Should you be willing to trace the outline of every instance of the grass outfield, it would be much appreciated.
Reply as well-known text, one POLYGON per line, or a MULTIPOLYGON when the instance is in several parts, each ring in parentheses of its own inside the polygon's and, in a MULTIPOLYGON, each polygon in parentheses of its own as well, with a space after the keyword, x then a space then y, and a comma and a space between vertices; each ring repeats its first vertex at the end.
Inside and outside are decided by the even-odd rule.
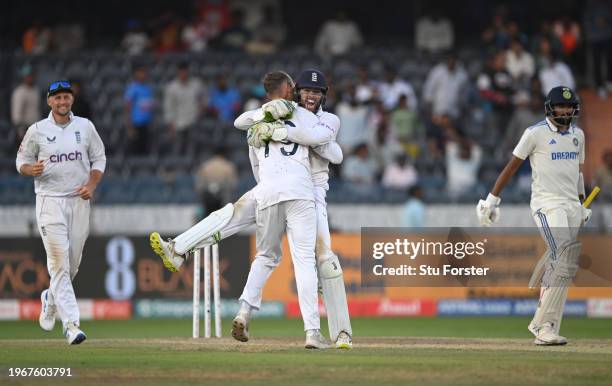
MULTIPOLYGON (((94 385, 110 384, 173 385, 219 384, 232 385, 404 385, 408 384, 481 385, 530 385, 534 384, 609 385, 612 378, 612 320, 602 319, 566 318, 561 332, 570 338, 570 344, 563 347, 538 347, 531 344, 532 340, 526 329, 529 318, 400 318, 394 319, 355 319, 353 323, 355 335, 355 348, 350 351, 328 350, 315 351, 302 349, 301 321, 256 319, 252 326, 252 340, 244 345, 230 339, 194 340, 190 338, 191 320, 148 320, 83 322, 82 327, 90 338, 81 346, 67 346, 61 336, 59 326, 54 333, 42 333, 35 322, 0 322, 0 384, 39 385, 63 384, 94 385), (74 378, 8 378, 8 367, 70 367, 74 378)), ((224 335, 228 333, 229 321, 225 321, 224 335)))

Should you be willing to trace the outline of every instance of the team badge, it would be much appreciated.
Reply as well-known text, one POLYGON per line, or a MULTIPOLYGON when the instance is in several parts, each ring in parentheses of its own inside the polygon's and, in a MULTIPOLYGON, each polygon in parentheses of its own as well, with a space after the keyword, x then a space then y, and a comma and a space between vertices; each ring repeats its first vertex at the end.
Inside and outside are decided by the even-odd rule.
POLYGON ((573 138, 573 144, 576 146, 580 145, 579 144, 579 140, 577 138, 573 138))
POLYGON ((571 92, 568 88, 564 88, 562 95, 565 99, 569 99, 568 100, 572 98, 572 96, 571 92))
POLYGON ((318 78, 318 74, 316 72, 312 72, 311 77, 311 81, 313 82, 317 82, 318 78))
POLYGON ((81 143, 81 138, 80 131, 76 131, 75 134, 76 143, 79 144, 81 143))

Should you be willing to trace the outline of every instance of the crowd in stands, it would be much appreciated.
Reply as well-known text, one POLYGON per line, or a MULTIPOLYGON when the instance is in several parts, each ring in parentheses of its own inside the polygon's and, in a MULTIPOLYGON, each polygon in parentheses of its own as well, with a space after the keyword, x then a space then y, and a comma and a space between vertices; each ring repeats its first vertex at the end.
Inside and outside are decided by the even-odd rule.
MULTIPOLYGON (((535 33, 527 33, 504 7, 499 7, 490 24, 482 31, 479 52, 463 62, 461 47, 457 47, 453 22, 441 12, 430 12, 416 19, 414 35, 414 53, 438 62, 428 68, 423 79, 405 77, 410 71, 389 59, 378 72, 367 63, 354 63, 349 76, 333 78, 338 69, 313 55, 314 63, 323 63, 331 88, 324 108, 339 115, 342 125, 337 140, 345 154, 344 163, 331 169, 342 192, 350 191, 357 200, 400 192, 403 199, 410 195, 410 213, 422 211, 422 200, 437 195, 439 201, 471 201, 484 193, 504 164, 525 128, 543 119, 543 98, 552 87, 564 85, 574 88, 588 76, 583 54, 588 47, 596 51, 593 69, 596 91, 606 99, 612 71, 603 67, 605 63, 612 68, 612 14, 609 7, 601 7, 599 2, 590 2, 582 21, 569 16, 543 21, 535 33)), ((197 11, 189 21, 167 12, 154 21, 128 20, 124 38, 117 46, 132 58, 131 79, 121 89, 126 146, 108 151, 122 157, 151 155, 154 150, 151 141, 158 136, 163 138, 155 151, 159 156, 187 154, 203 119, 228 128, 240 111, 258 107, 264 100, 263 89, 256 82, 246 89, 232 74, 221 71, 203 80, 191 60, 179 61, 162 84, 153 84, 149 78, 152 67, 141 59, 143 55, 198 54, 211 50, 225 53, 272 54, 287 44, 286 27, 282 21, 279 1, 202 1, 197 2, 197 11)), ((233 197, 240 185, 239 180, 251 170, 234 159, 227 142, 210 149, 211 158, 195 160, 203 163, 197 169, 195 187, 206 208, 214 208, 233 197)), ((341 11, 322 25, 313 42, 312 50, 322 58, 359 54, 359 48, 366 45, 360 26, 341 11)), ((20 69, 22 81, 14 90, 11 100, 11 122, 18 141, 30 124, 40 119, 45 109, 32 67, 27 64, 20 69)), ((83 47, 85 42, 77 24, 51 30, 37 23, 23 33, 24 54, 74 51, 83 47)), ((612 185, 612 152, 604 155, 604 168, 596 173, 597 183, 606 186, 612 185)), ((528 197, 530 169, 526 162, 513 187, 523 198, 528 197)), ((88 102, 86 93, 79 93, 74 113, 99 121, 88 102)), ((73 84, 86 83, 86 79, 74 79, 73 84)), ((345 63, 339 60, 330 63, 338 66, 345 63)))

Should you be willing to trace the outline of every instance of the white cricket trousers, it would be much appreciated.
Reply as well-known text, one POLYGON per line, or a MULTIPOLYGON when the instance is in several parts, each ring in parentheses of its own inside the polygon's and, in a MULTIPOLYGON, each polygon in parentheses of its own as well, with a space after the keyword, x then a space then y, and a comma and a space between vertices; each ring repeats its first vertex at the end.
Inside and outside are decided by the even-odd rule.
POLYGON ((36 216, 39 229, 47 255, 47 266, 50 277, 50 286, 49 290, 53 302, 57 307, 58 314, 63 323, 73 322, 79 325, 80 321, 80 315, 72 283, 78 271, 82 256, 83 248, 89 232, 90 200, 84 200, 79 197, 57 197, 36 195, 36 216))
MULTIPOLYGON (((582 208, 580 204, 576 202, 569 202, 565 204, 546 208, 541 208, 533 212, 533 217, 546 244, 549 251, 549 259, 556 259, 563 246, 576 240, 582 221, 582 208)), ((564 307, 567 297, 568 287, 547 287, 542 285, 540 289, 540 296, 538 306, 530 324, 536 327, 549 323, 557 334, 560 330, 564 307)), ((546 266, 547 270, 552 269, 552 267, 547 261, 546 266)))
POLYGON ((286 230, 294 268, 299 303, 305 330, 314 329, 320 329, 320 320, 318 308, 317 276, 315 254, 315 245, 317 229, 317 221, 314 201, 304 200, 290 200, 256 211, 256 256, 251 266, 247 282, 240 299, 258 310, 261 305, 261 301, 263 288, 269 277, 280 262, 282 253, 282 238, 286 230))

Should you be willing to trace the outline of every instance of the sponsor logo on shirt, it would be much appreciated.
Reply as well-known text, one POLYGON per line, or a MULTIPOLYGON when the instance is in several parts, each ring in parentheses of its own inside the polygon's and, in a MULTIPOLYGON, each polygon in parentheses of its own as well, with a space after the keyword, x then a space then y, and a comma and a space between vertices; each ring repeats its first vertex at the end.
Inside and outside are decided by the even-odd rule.
POLYGON ((579 144, 579 140, 577 138, 573 138, 573 144, 576 146, 580 145, 579 144))
POLYGON ((550 139, 552 140, 548 143, 551 145, 557 144, 556 143, 555 139, 550 139))
POLYGON ((47 137, 46 138, 49 144, 50 143, 55 143, 56 139, 56 136, 55 136, 51 138, 47 137))
POLYGON ((564 151, 566 152, 552 152, 551 155, 551 159, 554 160, 570 160, 577 159, 579 154, 578 152, 570 152, 564 151))
POLYGON ((52 163, 58 163, 68 161, 73 161, 82 160, 82 153, 78 151, 73 151, 75 152, 56 154, 54 154, 49 157, 49 161, 52 163))

